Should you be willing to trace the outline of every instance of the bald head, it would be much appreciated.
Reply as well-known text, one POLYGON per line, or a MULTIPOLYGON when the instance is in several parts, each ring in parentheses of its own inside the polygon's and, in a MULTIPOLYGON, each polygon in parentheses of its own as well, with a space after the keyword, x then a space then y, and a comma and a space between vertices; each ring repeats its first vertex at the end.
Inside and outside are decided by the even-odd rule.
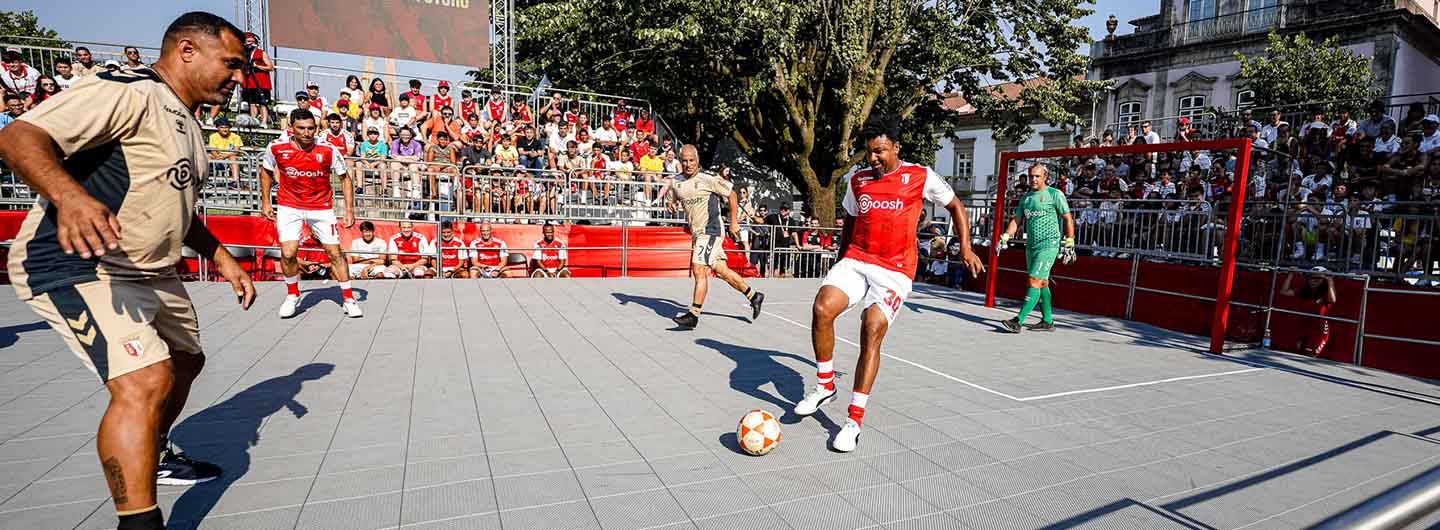
POLYGON ((700 166, 698 151, 693 144, 684 144, 680 150, 680 160, 682 172, 687 178, 698 174, 700 166))

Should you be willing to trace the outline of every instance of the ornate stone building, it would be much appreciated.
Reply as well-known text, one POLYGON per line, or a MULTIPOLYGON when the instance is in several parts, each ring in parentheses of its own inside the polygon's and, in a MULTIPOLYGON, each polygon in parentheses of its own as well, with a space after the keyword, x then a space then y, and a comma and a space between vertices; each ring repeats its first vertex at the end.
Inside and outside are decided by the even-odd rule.
POLYGON ((1172 134, 1178 117, 1200 115, 1206 107, 1244 108, 1250 105, 1253 94, 1238 77, 1240 66, 1234 55, 1264 52, 1267 34, 1273 30, 1283 34, 1305 33, 1316 41, 1338 35, 1341 45, 1360 55, 1371 57, 1378 87, 1385 96, 1440 92, 1440 27, 1437 23, 1438 0, 1159 0, 1159 13, 1131 21, 1132 33, 1110 36, 1093 43, 1091 79, 1113 79, 1113 90, 1106 96, 1098 121, 1102 128, 1119 129, 1124 123, 1151 120, 1163 137, 1172 134))

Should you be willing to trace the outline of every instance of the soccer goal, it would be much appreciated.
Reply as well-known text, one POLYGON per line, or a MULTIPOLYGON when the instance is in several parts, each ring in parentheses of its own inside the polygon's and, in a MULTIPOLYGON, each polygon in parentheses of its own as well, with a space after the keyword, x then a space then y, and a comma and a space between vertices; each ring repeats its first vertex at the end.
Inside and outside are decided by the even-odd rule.
MULTIPOLYGON (((1044 167, 1048 185, 1064 192, 1075 223, 1075 237, 1080 257, 1073 265, 1057 265, 1052 274, 1057 305, 1082 312, 1141 321, 1184 332, 1210 336, 1210 352, 1224 352, 1233 302, 1239 307, 1265 303, 1263 293, 1243 293, 1244 300, 1234 300, 1237 258, 1244 250, 1242 236, 1259 230, 1246 225, 1247 198, 1264 197, 1263 184, 1273 165, 1263 154, 1252 153, 1250 139, 1232 139, 1211 141, 1000 153, 994 187, 991 232, 976 240, 998 241, 1027 189, 1031 167, 1044 167), (1251 181, 1259 177, 1260 195, 1251 181)), ((1024 251, 991 252, 986 281, 986 305, 993 308, 997 295, 1013 299, 1023 298, 1026 274, 1024 251)), ((1231 341, 1249 342, 1249 338, 1231 334, 1231 341)), ((1023 228, 1015 237, 1023 245, 1023 228)))

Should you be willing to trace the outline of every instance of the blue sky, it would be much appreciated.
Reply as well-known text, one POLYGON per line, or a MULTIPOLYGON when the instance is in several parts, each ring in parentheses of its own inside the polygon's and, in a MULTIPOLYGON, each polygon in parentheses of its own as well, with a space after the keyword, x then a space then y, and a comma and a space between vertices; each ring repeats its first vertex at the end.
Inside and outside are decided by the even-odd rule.
MULTIPOLYGON (((234 0, 187 0, 183 2, 152 1, 40 0, 5 0, 3 10, 34 11, 43 25, 56 30, 66 39, 148 46, 157 46, 164 26, 183 11, 205 10, 234 19, 235 13, 234 0)), ((1080 21, 1097 40, 1105 35, 1104 21, 1113 12, 1122 23, 1117 33, 1129 33, 1127 21, 1158 12, 1160 0, 1099 0, 1093 7, 1096 13, 1080 21)), ((282 48, 276 56, 295 59, 305 64, 323 64, 357 69, 364 63, 363 57, 282 48)), ((428 77, 459 78, 467 68, 462 67, 398 61, 397 71, 428 77)))

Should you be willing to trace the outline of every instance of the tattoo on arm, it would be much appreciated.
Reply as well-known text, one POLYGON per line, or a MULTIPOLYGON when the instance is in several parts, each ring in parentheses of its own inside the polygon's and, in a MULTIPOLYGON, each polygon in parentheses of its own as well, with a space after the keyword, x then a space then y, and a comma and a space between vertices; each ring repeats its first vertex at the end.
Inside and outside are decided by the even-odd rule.
POLYGON ((120 464, 117 458, 112 456, 102 463, 107 481, 111 490, 114 501, 117 505, 127 503, 128 499, 125 481, 120 464))

